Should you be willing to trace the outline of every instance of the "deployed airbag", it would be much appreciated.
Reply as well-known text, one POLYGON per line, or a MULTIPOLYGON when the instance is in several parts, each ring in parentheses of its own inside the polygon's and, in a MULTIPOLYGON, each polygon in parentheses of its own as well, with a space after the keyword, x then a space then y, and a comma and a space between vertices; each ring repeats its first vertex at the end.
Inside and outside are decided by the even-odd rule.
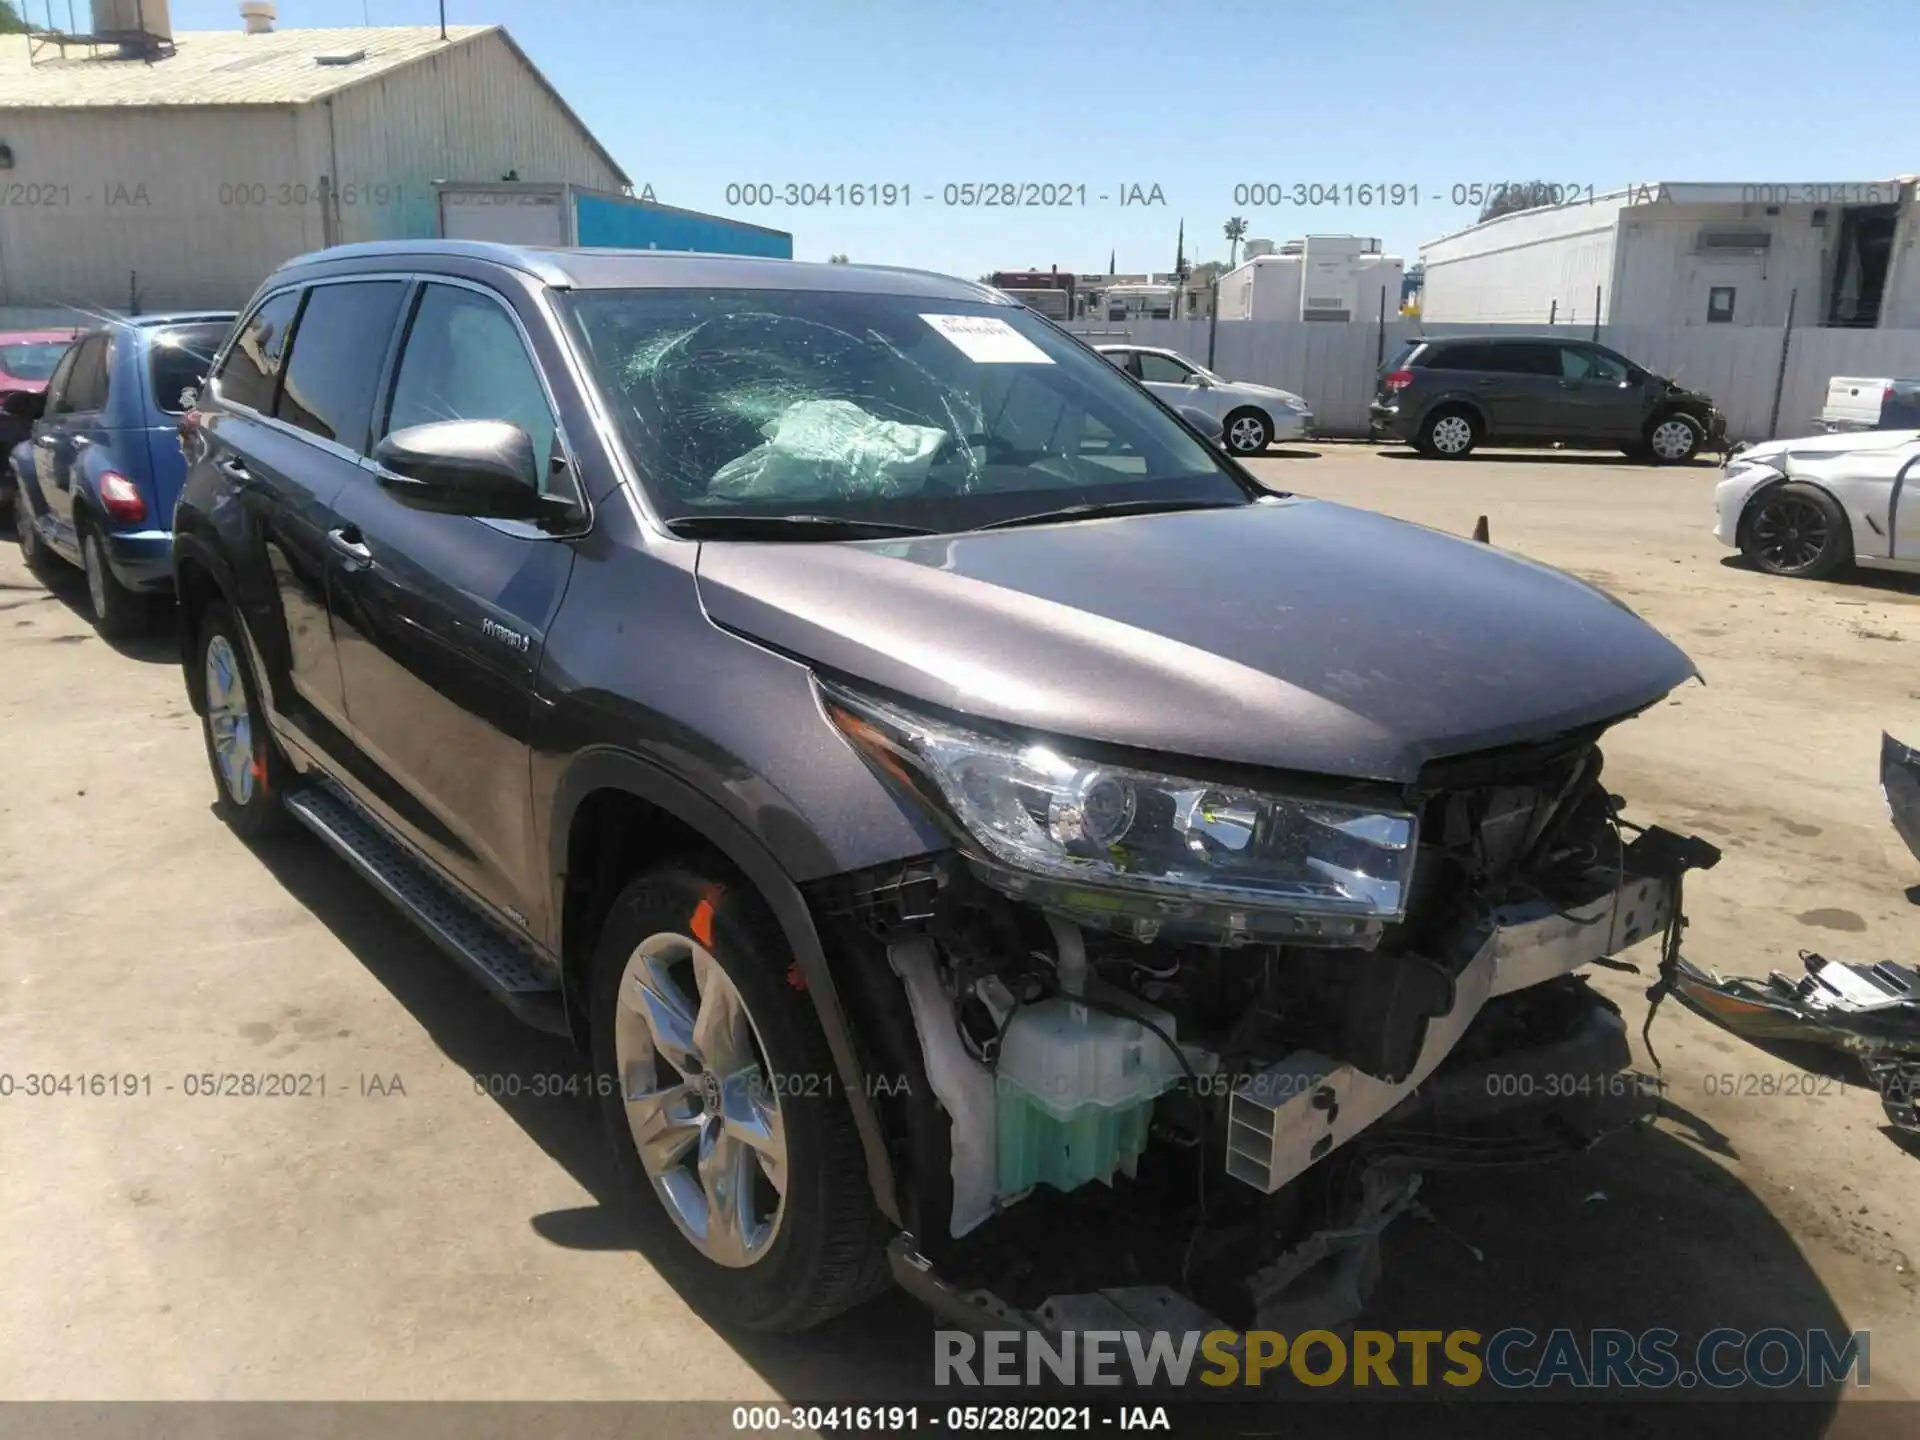
POLYGON ((943 429, 883 420, 846 400, 809 400, 793 404, 761 430, 766 442, 726 463, 715 473, 707 489, 708 497, 732 500, 778 499, 843 500, 891 497, 919 490, 948 432, 943 429))

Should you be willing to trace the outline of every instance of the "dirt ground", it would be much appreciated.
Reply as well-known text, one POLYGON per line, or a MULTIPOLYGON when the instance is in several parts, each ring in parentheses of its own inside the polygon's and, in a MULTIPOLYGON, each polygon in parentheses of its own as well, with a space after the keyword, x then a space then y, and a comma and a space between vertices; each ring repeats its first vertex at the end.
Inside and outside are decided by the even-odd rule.
MULTIPOLYGON (((75 576, 50 593, 0 548, 0 1072, 125 1075, 137 1093, 0 1099, 0 1399, 848 1399, 925 1390, 932 1321, 897 1294, 810 1336, 772 1341, 716 1333, 650 1270, 614 1218, 596 1118, 584 1101, 531 1097, 536 1077, 572 1071, 563 1046, 519 1027, 316 843, 252 852, 221 826, 170 633, 115 648, 93 636, 75 576), (194 1095, 202 1074, 267 1071, 318 1077, 290 1099, 194 1095), (520 1096, 488 1095, 474 1076, 515 1076, 520 1096)), ((1727 850, 1720 868, 1690 881, 1689 956, 1724 972, 1797 971, 1800 948, 1858 960, 1920 953, 1920 871, 1890 830, 1876 781, 1881 729, 1920 740, 1920 587, 1880 578, 1816 584, 1775 581, 1730 564, 1710 534, 1713 469, 1655 470, 1597 458, 1499 454, 1451 465, 1325 442, 1258 462, 1269 483, 1466 533, 1485 514, 1493 543, 1575 571, 1628 602, 1692 653, 1706 678, 1610 736, 1607 777, 1633 817, 1704 835, 1727 850)), ((1653 1032, 1672 1103, 1660 1125, 1553 1168, 1434 1179, 1426 1195, 1437 1223, 1407 1219, 1393 1231, 1386 1277, 1363 1324, 1408 1327, 1826 1328, 1871 1331, 1871 1387, 1835 1421, 1821 1411, 1754 1411, 1746 1434, 1911 1433, 1920 1393, 1919 1150, 1884 1127, 1876 1095, 1845 1068, 1808 1080, 1802 1059, 1745 1046, 1669 1003, 1653 1032)), ((1601 982, 1639 1026, 1643 977, 1609 974, 1601 982)), ((1559 1407, 1553 1428, 1579 1432, 1576 1413, 1559 1407)))

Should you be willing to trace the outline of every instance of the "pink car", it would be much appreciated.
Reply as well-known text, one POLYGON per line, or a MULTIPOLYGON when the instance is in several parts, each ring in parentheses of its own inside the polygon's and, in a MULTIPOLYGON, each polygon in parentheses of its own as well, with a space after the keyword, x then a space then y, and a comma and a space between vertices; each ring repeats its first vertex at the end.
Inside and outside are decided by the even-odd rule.
MULTIPOLYGON (((55 367, 78 333, 76 328, 0 331, 0 406, 10 394, 44 392, 55 367)), ((0 518, 8 514, 12 501, 13 475, 5 460, 16 445, 28 439, 33 421, 0 410, 0 518)))

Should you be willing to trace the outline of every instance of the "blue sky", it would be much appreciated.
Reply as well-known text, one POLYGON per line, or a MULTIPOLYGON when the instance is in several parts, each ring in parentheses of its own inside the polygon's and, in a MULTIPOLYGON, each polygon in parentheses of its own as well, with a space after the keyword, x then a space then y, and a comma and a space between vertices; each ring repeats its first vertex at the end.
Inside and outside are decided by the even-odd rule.
MULTIPOLYGON (((665 203, 747 218, 793 232, 797 257, 915 265, 968 275, 1016 267, 1104 270, 1112 250, 1121 270, 1170 269, 1183 218, 1189 262, 1225 258, 1224 220, 1242 214, 1254 235, 1282 240, 1310 232, 1372 234, 1412 261, 1420 243, 1473 220, 1450 202, 1453 185, 1540 178, 1598 191, 1637 181, 1713 180, 1811 184, 1878 179, 1920 169, 1909 105, 1920 66, 1920 13, 1913 1, 1675 0, 1441 0, 1303 5, 1295 0, 763 0, 447 0, 449 24, 503 23, 633 177, 665 203), (728 207, 729 182, 834 185, 863 181, 910 183, 912 203, 893 209, 728 207), (1234 186, 1263 182, 1344 187, 1373 181, 1419 187, 1418 205, 1259 208, 1234 202, 1234 186), (972 210, 939 204, 945 185, 1003 180, 1086 186, 1088 205, 1064 209, 972 210), (1167 204, 1124 207, 1096 196, 1159 185, 1167 204)), ((281 25, 435 24, 435 0, 281 0, 281 25)), ((233 0, 174 0, 176 29, 238 27, 233 0)))

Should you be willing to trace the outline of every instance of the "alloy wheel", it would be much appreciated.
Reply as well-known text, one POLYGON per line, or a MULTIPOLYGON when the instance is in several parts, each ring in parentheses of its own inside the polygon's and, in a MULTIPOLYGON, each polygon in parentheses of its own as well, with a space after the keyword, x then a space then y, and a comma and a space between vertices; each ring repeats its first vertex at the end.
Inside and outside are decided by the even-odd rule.
POLYGON ((1248 453, 1265 449, 1267 442, 1265 427, 1260 420, 1250 415, 1237 418, 1228 432, 1229 443, 1237 453, 1248 453))
POLYGON ((1828 519, 1815 504, 1789 495, 1766 502, 1754 516, 1751 533, 1755 550, 1768 566, 1783 572, 1799 571, 1814 563, 1826 549, 1829 539, 1828 519))
POLYGON ((1655 427, 1649 437, 1649 446, 1659 458, 1671 461, 1687 459, 1695 447, 1695 433, 1693 427, 1683 420, 1675 418, 1664 421, 1655 427))
POLYGON ((1432 442, 1436 450, 1446 454, 1457 454, 1466 450, 1472 442, 1472 426, 1464 416, 1452 415, 1442 418, 1434 424, 1432 431, 1432 442))
POLYGON ((252 798, 255 782, 252 719, 238 660, 226 635, 216 633, 207 644, 204 665, 208 728, 216 764, 230 800, 244 808, 252 798))
POLYGON ((640 943, 623 968, 614 1023, 615 1058, 631 1137, 644 1169, 677 1228, 704 1257, 728 1269, 750 1267, 769 1252, 784 1218, 788 1147, 779 1095, 767 1072, 764 1048, 739 990, 707 949, 683 934, 659 933, 640 943))

